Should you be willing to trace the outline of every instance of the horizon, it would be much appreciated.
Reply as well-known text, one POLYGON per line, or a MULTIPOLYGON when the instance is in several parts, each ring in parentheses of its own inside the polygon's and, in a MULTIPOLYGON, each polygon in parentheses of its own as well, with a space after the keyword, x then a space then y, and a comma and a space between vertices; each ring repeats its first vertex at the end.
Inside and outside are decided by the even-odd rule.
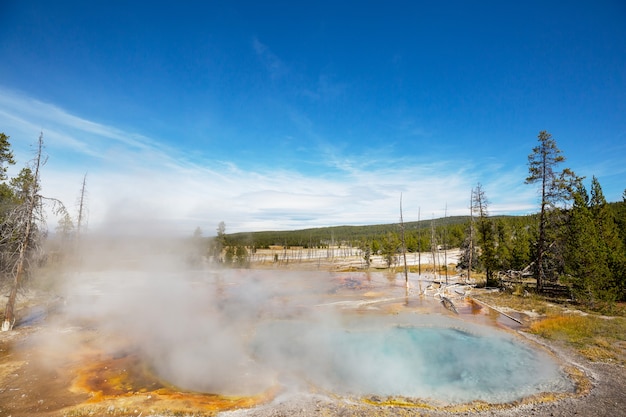
POLYGON ((0 51, 7 65, 0 66, 0 131, 9 136, 18 163, 8 173, 13 176, 28 162, 41 131, 49 158, 41 174, 43 195, 60 199, 74 213, 83 177, 87 175, 88 230, 112 233, 172 233, 190 236, 197 226, 208 237, 222 220, 231 233, 399 223, 401 197, 405 222, 457 216, 469 213, 470 190, 480 182, 489 202, 490 215, 526 215, 539 211, 537 187, 523 183, 528 174, 527 160, 541 130, 550 131, 566 159, 563 165, 589 181, 596 175, 608 202, 619 202, 626 187, 626 46, 626 5, 618 0, 575 5, 532 1, 521 5, 488 1, 477 4, 455 1, 434 4, 400 1, 382 6, 365 2, 319 3, 306 6, 277 1, 272 7, 242 0, 219 6, 193 1, 181 5, 162 1, 149 9, 137 4, 32 1, 0 4, 0 51))

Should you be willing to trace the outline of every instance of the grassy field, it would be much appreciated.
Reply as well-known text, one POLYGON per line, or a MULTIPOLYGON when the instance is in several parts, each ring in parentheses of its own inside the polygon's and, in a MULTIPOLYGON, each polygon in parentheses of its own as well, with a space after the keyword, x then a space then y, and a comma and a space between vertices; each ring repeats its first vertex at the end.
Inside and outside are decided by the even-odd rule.
POLYGON ((566 344, 572 347, 585 357, 593 361, 610 362, 626 365, 626 304, 617 304, 613 308, 614 315, 609 316, 581 309, 581 306, 569 303, 555 303, 535 294, 524 296, 500 292, 482 293, 474 298, 499 308, 510 309, 527 314, 530 318, 524 330, 554 342, 566 344))

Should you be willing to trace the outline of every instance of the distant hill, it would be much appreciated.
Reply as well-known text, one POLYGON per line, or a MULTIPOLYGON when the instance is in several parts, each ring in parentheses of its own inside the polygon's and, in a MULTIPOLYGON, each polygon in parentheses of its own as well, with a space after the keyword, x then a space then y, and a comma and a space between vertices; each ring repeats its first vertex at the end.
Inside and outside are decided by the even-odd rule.
MULTIPOLYGON (((396 233, 400 230, 399 223, 353 226, 336 226, 304 229, 288 231, 267 231, 234 233, 225 235, 231 244, 241 244, 259 247, 268 247, 272 245, 312 247, 329 244, 350 243, 354 244, 364 240, 369 240, 383 236, 389 233, 396 233)), ((405 231, 410 234, 415 234, 418 230, 427 231, 430 235, 431 225, 438 234, 445 228, 455 227, 464 229, 470 220, 470 216, 452 216, 443 218, 408 222, 404 223, 405 231)), ((500 219, 514 218, 523 216, 493 216, 492 219, 500 219)))
MULTIPOLYGON (((396 233, 400 232, 399 223, 352 226, 344 225, 284 231, 240 232, 226 235, 229 244, 238 245, 255 246, 259 248, 266 248, 273 245, 290 246, 317 247, 332 244, 350 244, 355 245, 361 242, 380 238, 390 233, 396 233)), ((430 236, 431 226, 437 236, 446 235, 448 244, 456 246, 463 240, 470 220, 470 216, 452 216, 442 218, 408 222, 404 223, 406 234, 414 237, 422 232, 422 239, 430 236)), ((626 202, 621 202, 608 203, 614 211, 616 220, 622 233, 626 230, 626 202)), ((500 220, 510 224, 518 222, 527 223, 532 223, 536 221, 536 214, 529 215, 511 216, 513 215, 489 216, 494 221, 500 220)))

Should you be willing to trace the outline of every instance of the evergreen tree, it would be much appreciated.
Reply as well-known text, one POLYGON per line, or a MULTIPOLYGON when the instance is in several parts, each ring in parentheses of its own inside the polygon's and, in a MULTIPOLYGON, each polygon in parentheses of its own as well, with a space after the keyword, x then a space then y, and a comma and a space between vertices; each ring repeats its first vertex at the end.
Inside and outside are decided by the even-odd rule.
POLYGON ((529 230, 529 226, 520 223, 516 223, 513 230, 511 238, 511 256, 510 261, 511 269, 518 271, 524 270, 531 262, 531 245, 530 241, 531 237, 531 233, 529 230))
POLYGON ((608 254, 613 254, 618 255, 622 253, 623 248, 619 238, 619 234, 613 211, 610 208, 604 196, 599 182, 594 175, 591 185, 591 192, 590 207, 594 220, 604 251, 608 254))
POLYGON ((242 245, 237 245, 235 249, 235 257, 234 262, 237 267, 244 267, 248 266, 249 262, 248 255, 248 250, 242 245))
POLYGON ((571 184, 575 177, 573 173, 567 169, 558 172, 557 167, 566 160, 549 132, 541 131, 538 136, 539 143, 528 157, 529 174, 525 181, 528 184, 539 183, 540 205, 538 232, 534 250, 534 263, 538 290, 541 291, 545 280, 554 280, 558 271, 556 260, 560 253, 555 245, 557 239, 556 234, 563 220, 559 205, 569 194, 571 184))
POLYGON ((388 232, 381 240, 381 254, 385 260, 389 268, 395 265, 397 260, 396 256, 398 253, 401 246, 401 243, 397 233, 392 232, 388 232))
POLYGON ((0 133, 0 181, 3 181, 7 179, 6 173, 9 165, 14 165, 15 161, 13 157, 13 154, 9 140, 10 137, 3 133, 0 133))
POLYGON ((473 226, 471 221, 466 224, 466 228, 465 239, 461 242, 460 247, 460 254, 459 261, 457 264, 457 268, 464 269, 469 269, 470 259, 473 264, 473 267, 475 267, 476 259, 478 258, 478 254, 476 249, 475 234, 471 229, 473 226))
POLYGON ((495 221, 495 244, 496 242, 495 252, 497 269, 506 271, 512 269, 512 240, 508 225, 501 218, 495 221))
POLYGON ((576 298, 581 301, 593 306, 598 299, 609 300, 615 296, 612 290, 611 275, 605 254, 602 249, 599 232, 594 223, 592 212, 589 207, 590 199, 581 179, 578 179, 573 196, 573 205, 569 214, 565 236, 564 264, 565 280, 571 283, 576 298))
POLYGON ((367 268, 369 268, 371 264, 372 248, 372 242, 366 239, 362 239, 359 243, 358 246, 361 251, 362 256, 365 262, 367 268))
POLYGON ((619 232, 618 225, 614 216, 614 212, 608 204, 603 194, 601 186, 595 175, 592 179, 591 190, 590 209, 598 237, 598 242, 600 254, 610 270, 611 277, 610 282, 604 283, 605 291, 612 287, 609 298, 615 294, 619 298, 624 298, 624 272, 626 264, 626 256, 624 252, 624 246, 619 236, 619 232))
POLYGON ((476 219, 477 242, 479 246, 480 250, 478 258, 479 264, 485 271, 486 275, 487 285, 493 280, 493 273, 497 267, 494 228, 493 224, 488 214, 488 206, 489 202, 480 183, 478 183, 472 194, 472 205, 476 219))

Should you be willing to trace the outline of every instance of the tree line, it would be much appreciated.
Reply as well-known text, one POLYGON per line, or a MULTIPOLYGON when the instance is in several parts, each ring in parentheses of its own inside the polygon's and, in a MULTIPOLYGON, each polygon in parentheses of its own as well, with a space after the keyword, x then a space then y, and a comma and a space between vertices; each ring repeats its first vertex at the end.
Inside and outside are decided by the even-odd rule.
POLYGON ((367 262, 372 254, 383 255, 389 264, 401 251, 414 252, 429 252, 444 248, 459 247, 463 251, 457 268, 484 273, 488 283, 496 283, 499 271, 523 271, 535 278, 540 293, 545 286, 556 283, 570 286, 577 300, 593 306, 599 303, 626 301, 626 189, 621 202, 607 203, 598 180, 595 176, 590 179, 588 192, 585 178, 578 176, 569 168, 561 168, 566 159, 549 132, 541 131, 538 136, 538 143, 528 156, 528 176, 523 180, 527 184, 538 188, 539 209, 536 214, 521 216, 490 216, 489 211, 490 202, 483 186, 479 183, 471 190, 470 215, 403 223, 402 236, 399 224, 360 226, 343 226, 287 231, 272 231, 226 234, 223 223, 211 247, 214 254, 225 248, 232 254, 225 260, 242 266, 246 251, 275 246, 288 247, 319 248, 344 245, 359 248, 367 262))

